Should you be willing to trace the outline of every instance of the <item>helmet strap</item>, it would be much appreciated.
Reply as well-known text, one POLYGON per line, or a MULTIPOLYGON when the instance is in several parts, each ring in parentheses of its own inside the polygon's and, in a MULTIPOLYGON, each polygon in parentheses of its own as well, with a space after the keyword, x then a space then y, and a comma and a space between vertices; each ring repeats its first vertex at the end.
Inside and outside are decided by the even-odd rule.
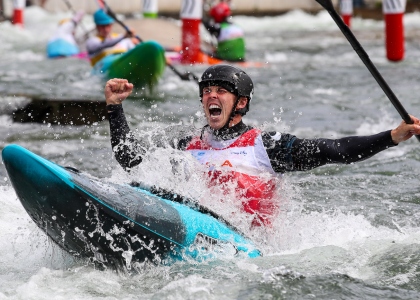
POLYGON ((232 110, 230 114, 230 116, 227 122, 221 129, 228 129, 229 127, 230 122, 233 121, 234 117, 238 114, 239 114, 243 115, 238 111, 237 112, 236 108, 240 100, 240 98, 239 96, 235 96, 237 97, 235 103, 232 108, 232 110))

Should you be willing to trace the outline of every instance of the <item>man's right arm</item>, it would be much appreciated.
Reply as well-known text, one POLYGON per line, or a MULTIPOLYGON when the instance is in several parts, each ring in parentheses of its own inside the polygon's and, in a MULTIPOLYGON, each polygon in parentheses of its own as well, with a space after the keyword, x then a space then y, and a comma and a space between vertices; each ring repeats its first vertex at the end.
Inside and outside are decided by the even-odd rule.
POLYGON ((137 139, 133 135, 129 127, 125 117, 123 109, 122 104, 118 104, 114 105, 107 105, 108 114, 110 127, 111 143, 112 148, 116 159, 121 166, 126 170, 127 170, 141 163, 142 159, 143 152, 141 148, 137 139))

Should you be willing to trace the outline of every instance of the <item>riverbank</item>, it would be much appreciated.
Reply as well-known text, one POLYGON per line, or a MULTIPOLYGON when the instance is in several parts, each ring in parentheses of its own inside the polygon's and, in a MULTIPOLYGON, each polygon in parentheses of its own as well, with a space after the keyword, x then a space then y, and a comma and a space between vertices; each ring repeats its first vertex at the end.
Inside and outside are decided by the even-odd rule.
MULTIPOLYGON (((298 9, 311 14, 315 14, 323 9, 316 1, 310 0, 284 0, 280 1, 262 0, 257 1, 243 0, 236 0, 232 2, 232 11, 233 15, 259 16, 272 16, 281 15, 292 10, 298 9)), ((61 12, 69 10, 69 6, 64 2, 68 2, 73 10, 84 10, 87 14, 91 14, 98 8, 94 1, 84 1, 70 0, 66 1, 56 0, 49 0, 41 7, 50 12, 61 12)), ((142 10, 141 1, 117 0, 108 0, 107 4, 118 14, 129 16, 140 14, 142 10)), ((373 19, 378 20, 383 18, 382 7, 382 3, 380 2, 365 0, 366 4, 362 7, 354 6, 354 16, 366 19, 373 19)), ((179 14, 182 0, 159 0, 158 16, 179 19, 179 14)), ((0 21, 6 19, 10 19, 13 10, 11 1, 4 1, 0 0, 0 21)), ((416 11, 420 11, 420 0, 408 0, 406 6, 406 12, 408 13, 416 11)), ((339 11, 338 0, 332 0, 335 6, 337 11, 339 11)))
MULTIPOLYGON (((382 5, 378 4, 380 5, 375 5, 363 7, 355 7, 353 12, 353 16, 355 17, 359 17, 365 19, 383 20, 383 16, 382 5)), ((417 1, 413 2, 407 2, 406 9, 405 13, 410 13, 418 11, 420 11, 420 1, 417 1)))

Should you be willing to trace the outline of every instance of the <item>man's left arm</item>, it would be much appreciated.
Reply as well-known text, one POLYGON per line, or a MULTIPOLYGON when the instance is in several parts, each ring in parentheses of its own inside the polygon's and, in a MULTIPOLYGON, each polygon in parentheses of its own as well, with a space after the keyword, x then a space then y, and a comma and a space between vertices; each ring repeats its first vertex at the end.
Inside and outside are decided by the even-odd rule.
POLYGON ((352 136, 339 139, 300 139, 290 134, 266 133, 263 137, 264 144, 274 170, 281 173, 293 171, 306 171, 326 164, 337 163, 348 164, 366 159, 388 148, 397 145, 392 141, 391 131, 386 131, 378 134, 367 136, 352 136))

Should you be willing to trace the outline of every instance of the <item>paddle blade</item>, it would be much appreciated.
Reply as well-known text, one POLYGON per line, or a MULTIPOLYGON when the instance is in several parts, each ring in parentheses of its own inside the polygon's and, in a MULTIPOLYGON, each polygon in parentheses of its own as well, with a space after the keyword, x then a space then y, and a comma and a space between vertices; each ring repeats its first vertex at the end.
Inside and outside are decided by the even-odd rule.
POLYGON ((167 65, 173 72, 179 76, 181 80, 188 81, 194 81, 198 83, 199 82, 199 78, 194 74, 188 71, 183 74, 178 71, 174 66, 169 63, 167 63, 167 65))
POLYGON ((99 8, 100 8, 105 11, 106 11, 106 5, 104 1, 102 0, 96 0, 96 2, 99 8))
POLYGON ((181 74, 181 79, 187 81, 194 81, 198 83, 199 82, 199 78, 194 74, 189 71, 187 71, 187 72, 182 75, 181 74))
POLYGON ((107 14, 115 20, 116 18, 115 14, 114 14, 106 3, 105 0, 96 0, 96 4, 97 3, 99 8, 101 9, 107 14))
POLYGON ((176 73, 180 78, 181 80, 186 81, 194 81, 198 83, 199 82, 199 78, 195 75, 192 73, 188 71, 183 74, 179 73, 180 72, 176 73))
POLYGON ((111 17, 118 22, 119 21, 114 13, 110 8, 105 1, 106 0, 96 0, 97 3, 99 8, 101 9, 107 14, 111 17))
POLYGON ((333 11, 335 10, 331 0, 315 0, 328 11, 333 11))

